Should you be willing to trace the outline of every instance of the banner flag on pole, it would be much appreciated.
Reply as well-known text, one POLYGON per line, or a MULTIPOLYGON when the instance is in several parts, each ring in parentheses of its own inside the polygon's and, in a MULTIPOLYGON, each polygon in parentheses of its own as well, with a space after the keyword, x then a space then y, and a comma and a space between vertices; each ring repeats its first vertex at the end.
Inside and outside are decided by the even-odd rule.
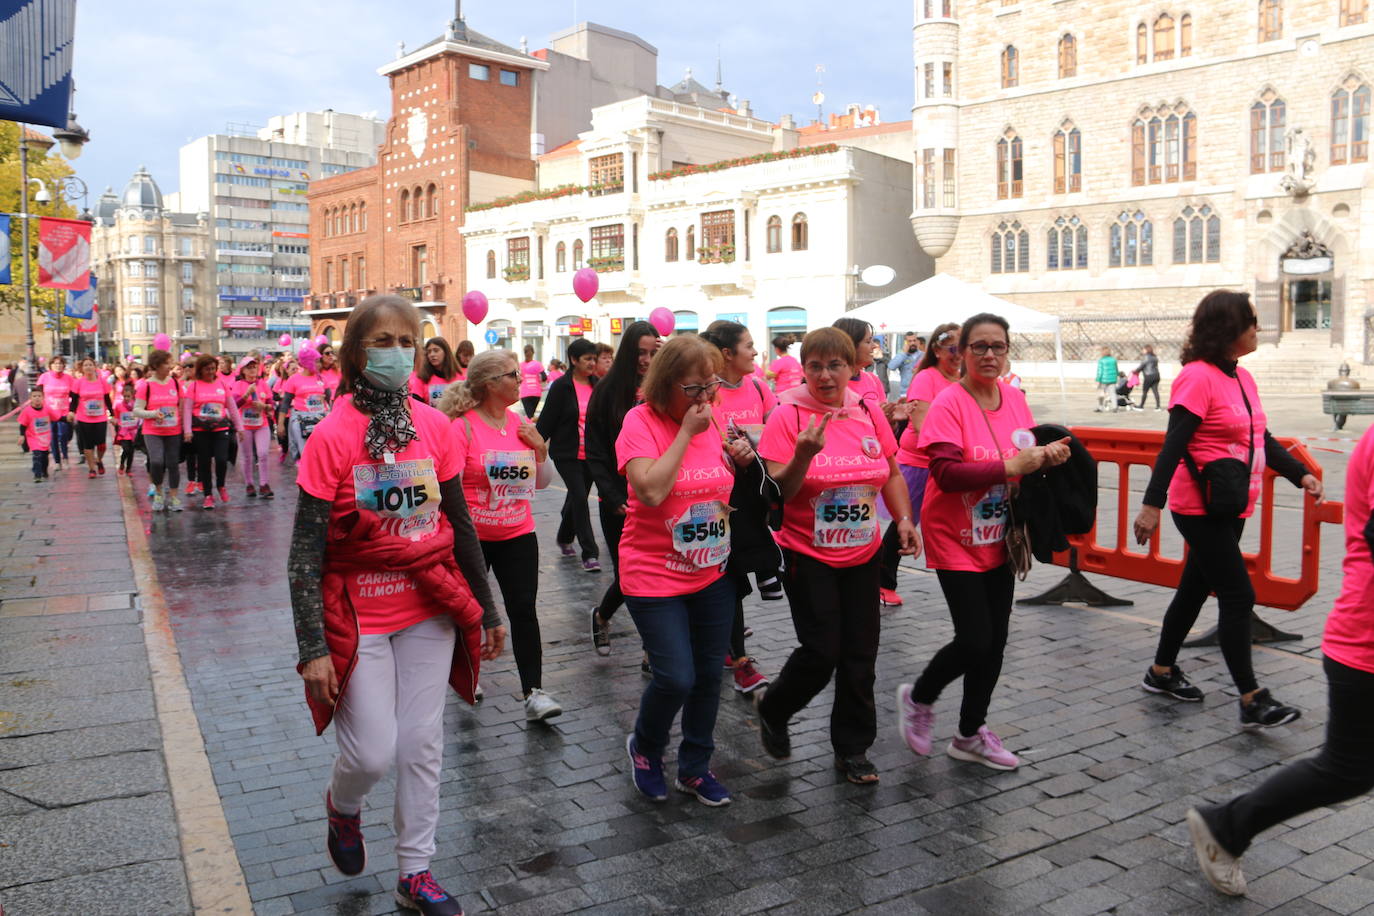
POLYGON ((73 290, 88 289, 90 277, 90 246, 91 224, 87 221, 44 217, 39 220, 39 284, 46 287, 73 290))
MULTIPOLYGON (((86 290, 78 291, 68 290, 66 294, 66 301, 64 313, 67 317, 78 319, 79 325, 89 323, 95 318, 97 305, 97 279, 92 276, 89 286, 86 290)), ((79 326, 77 330, 86 330, 79 326)))
MULTIPOLYGON (((98 305, 93 305, 89 320, 78 320, 78 324, 76 330, 81 333, 98 333, 99 328, 98 305)), ((92 279, 92 286, 96 282, 92 279)))
POLYGON ((9 215, 0 215, 0 246, 3 250, 0 255, 0 285, 8 285, 12 284, 11 273, 11 252, 10 219, 9 215))
POLYGON ((64 128, 68 123, 72 83, 71 78, 76 0, 0 0, 0 119, 64 128))

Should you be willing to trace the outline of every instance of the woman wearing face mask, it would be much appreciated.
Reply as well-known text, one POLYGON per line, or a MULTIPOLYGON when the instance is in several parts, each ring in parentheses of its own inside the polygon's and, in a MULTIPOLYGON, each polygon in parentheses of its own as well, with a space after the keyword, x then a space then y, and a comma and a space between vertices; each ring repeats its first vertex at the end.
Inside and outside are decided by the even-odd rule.
POLYGON ((563 713, 557 701, 542 689, 542 641, 536 608, 539 559, 531 502, 536 489, 546 486, 553 474, 547 463, 548 449, 532 423, 509 410, 518 400, 519 368, 514 355, 504 350, 490 350, 476 356, 468 366, 467 378, 449 388, 441 399, 439 409, 453 420, 454 443, 461 469, 464 492, 488 568, 494 572, 501 591, 509 624, 512 647, 520 680, 527 721, 545 721, 563 713))
POLYGON ((225 486, 231 428, 242 433, 242 424, 230 386, 222 381, 217 373, 218 361, 212 356, 204 355, 196 359, 193 380, 183 388, 183 442, 192 447, 197 460, 198 476, 204 495, 202 510, 214 510, 216 492, 222 505, 230 501, 225 486), (211 485, 216 488, 212 494, 211 485))
POLYGON ((625 416, 641 400, 640 389, 653 357, 660 345, 660 335, 648 321, 635 321, 625 328, 617 354, 607 375, 594 388, 588 405, 585 435, 588 472, 597 486, 599 516, 614 575, 599 603, 591 608, 591 631, 593 647, 603 657, 610 654, 610 621, 623 602, 619 573, 619 545, 623 533, 629 486, 616 461, 614 445, 623 426, 625 416))
POLYGON ((458 364, 446 340, 442 337, 433 337, 426 342, 419 367, 411 376, 408 382, 410 395, 425 404, 437 407, 440 398, 447 387, 459 379, 458 364))
POLYGON ((535 358, 535 353, 533 345, 525 345, 524 350, 524 360, 520 365, 521 378, 519 391, 522 405, 527 418, 533 419, 542 393, 542 385, 545 378, 544 368, 535 358))
POLYGON ((250 356, 239 362, 238 376, 231 386, 232 396, 241 416, 243 429, 241 435, 243 443, 241 467, 248 498, 273 499, 274 494, 270 486, 270 466, 268 458, 271 443, 270 412, 272 404, 272 394, 267 382, 260 378, 258 360, 250 356))
POLYGON ((324 417, 332 403, 333 393, 318 373, 320 362, 319 353, 307 346, 298 355, 299 371, 292 375, 279 389, 281 400, 279 424, 279 434, 289 432, 290 459, 298 461, 304 449, 304 445, 316 426, 324 417))
POLYGON ((177 490, 179 486, 180 456, 183 430, 180 414, 183 393, 181 383, 173 374, 173 358, 168 351, 155 349, 148 356, 149 376, 137 382, 134 414, 144 420, 141 430, 147 455, 152 494, 152 511, 181 511, 182 507, 177 490), (168 486, 163 489, 164 473, 168 486))
POLYGON ((75 379, 71 389, 70 414, 74 417, 77 442, 88 468, 88 478, 94 478, 105 473, 103 458, 106 448, 106 427, 112 407, 112 386, 100 378, 94 359, 85 358, 77 364, 81 375, 75 379))
POLYGON ((455 916, 463 911, 430 872, 438 820, 446 682, 472 703, 481 658, 497 658, 506 637, 488 587, 481 549, 464 499, 461 470, 447 417, 406 394, 421 323, 415 306, 395 295, 366 298, 351 315, 341 349, 341 399, 319 424, 302 459, 298 481, 300 489, 288 567, 301 673, 318 732, 334 721, 339 752, 325 796, 328 852, 335 866, 346 875, 360 874, 367 864, 360 812, 370 790, 395 765, 394 825, 400 877, 394 894, 402 905, 431 916, 455 916))

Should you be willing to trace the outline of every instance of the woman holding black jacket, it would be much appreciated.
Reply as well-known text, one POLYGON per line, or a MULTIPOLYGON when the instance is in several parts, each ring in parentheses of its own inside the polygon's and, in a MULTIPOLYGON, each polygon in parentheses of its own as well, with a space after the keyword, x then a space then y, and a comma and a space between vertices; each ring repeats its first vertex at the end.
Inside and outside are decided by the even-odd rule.
POLYGON ((593 374, 596 367, 597 349, 595 344, 581 337, 568 345, 570 371, 550 385, 544 406, 536 423, 538 432, 549 444, 549 454, 568 491, 556 537, 562 556, 576 556, 572 543, 575 536, 580 545, 583 569, 588 572, 600 572, 599 549, 592 530, 588 502, 592 481, 587 465, 584 434, 590 397, 596 380, 593 374))

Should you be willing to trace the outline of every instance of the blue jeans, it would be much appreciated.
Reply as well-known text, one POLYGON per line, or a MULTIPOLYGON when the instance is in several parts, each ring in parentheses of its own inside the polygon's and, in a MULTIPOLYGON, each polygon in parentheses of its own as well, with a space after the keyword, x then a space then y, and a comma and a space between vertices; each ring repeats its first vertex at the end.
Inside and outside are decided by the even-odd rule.
POLYGON ((67 461, 69 443, 72 436, 72 425, 64 418, 52 422, 52 438, 50 449, 54 462, 59 464, 67 461))
POLYGON ((40 449, 36 449, 31 451, 33 476, 36 478, 48 478, 49 451, 40 449))
POLYGON ((642 697, 634 732, 638 752, 649 758, 661 758, 666 748, 673 720, 681 710, 682 743, 678 755, 678 775, 686 779, 706 774, 714 746, 713 733, 718 711, 720 686, 735 608, 736 586, 728 574, 700 591, 685 595, 659 598, 625 596, 625 600, 650 659, 652 678, 642 697))

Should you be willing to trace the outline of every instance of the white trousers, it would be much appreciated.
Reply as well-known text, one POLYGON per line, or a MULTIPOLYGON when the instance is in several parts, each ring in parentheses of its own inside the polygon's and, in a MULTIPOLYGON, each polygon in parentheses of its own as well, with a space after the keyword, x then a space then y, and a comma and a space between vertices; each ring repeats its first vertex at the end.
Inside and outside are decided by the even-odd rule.
POLYGON ((333 718, 338 748, 330 786, 332 802, 341 813, 359 813, 368 792, 395 765, 397 772, 394 814, 397 860, 402 875, 427 870, 435 851, 435 836, 439 813, 439 786, 443 745, 443 716, 456 633, 450 618, 440 615, 391 634, 360 636, 357 663, 333 718))

